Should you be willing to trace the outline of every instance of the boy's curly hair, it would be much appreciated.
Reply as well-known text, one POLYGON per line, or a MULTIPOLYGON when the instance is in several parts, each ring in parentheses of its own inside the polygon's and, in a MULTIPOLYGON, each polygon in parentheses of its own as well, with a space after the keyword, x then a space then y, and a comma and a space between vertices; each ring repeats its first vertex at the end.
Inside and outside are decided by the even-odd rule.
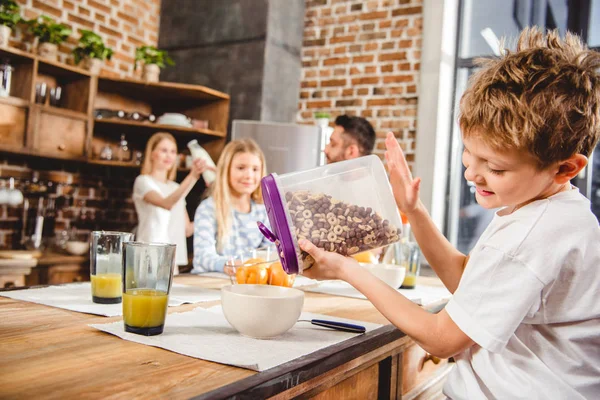
POLYGON ((545 34, 537 28, 525 28, 519 37, 516 52, 505 50, 502 58, 477 60, 482 67, 470 80, 470 85, 461 98, 459 123, 464 136, 476 135, 496 150, 509 149, 526 150, 537 158, 540 170, 556 162, 564 160, 575 154, 582 154, 589 157, 600 136, 600 53, 589 50, 575 34, 567 33, 563 41, 557 30, 549 31, 545 34))

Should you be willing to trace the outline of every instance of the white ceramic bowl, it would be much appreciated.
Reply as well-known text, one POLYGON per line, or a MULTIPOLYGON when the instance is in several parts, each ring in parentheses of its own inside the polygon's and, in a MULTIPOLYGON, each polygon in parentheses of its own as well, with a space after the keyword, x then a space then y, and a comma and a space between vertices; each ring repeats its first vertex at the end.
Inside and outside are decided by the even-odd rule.
POLYGON ((79 241, 68 241, 66 244, 66 251, 71 254, 74 255, 82 255, 89 251, 89 242, 79 241))
POLYGON ((224 314, 228 322, 239 332, 243 335, 259 339, 268 339, 278 337, 292 328, 297 321, 301 313, 304 301, 304 292, 291 288, 276 286, 243 284, 245 285, 231 285, 223 287, 221 291, 221 301, 224 314))
POLYGON ((400 287, 404 280, 407 268, 393 264, 363 264, 363 268, 364 267, 377 277, 396 290, 400 287))

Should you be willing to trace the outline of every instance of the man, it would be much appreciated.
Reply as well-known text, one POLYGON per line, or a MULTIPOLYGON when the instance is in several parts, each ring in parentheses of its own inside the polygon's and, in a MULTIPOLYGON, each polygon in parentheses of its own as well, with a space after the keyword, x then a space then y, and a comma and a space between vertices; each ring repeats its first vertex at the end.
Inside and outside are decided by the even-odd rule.
POLYGON ((371 154, 374 147, 376 137, 375 132, 371 124, 364 118, 355 116, 341 115, 336 118, 334 130, 324 151, 327 159, 327 163, 332 163, 345 160, 352 159, 371 154))

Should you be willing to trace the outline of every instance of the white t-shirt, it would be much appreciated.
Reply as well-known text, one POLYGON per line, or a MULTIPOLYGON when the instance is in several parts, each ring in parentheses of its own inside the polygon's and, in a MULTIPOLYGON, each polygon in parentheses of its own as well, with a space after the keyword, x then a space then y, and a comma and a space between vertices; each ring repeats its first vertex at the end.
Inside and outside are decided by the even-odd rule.
POLYGON ((135 179, 133 190, 133 199, 138 218, 138 227, 136 237, 136 241, 149 242, 156 242, 176 244, 176 265, 188 265, 186 237, 185 232, 186 220, 185 215, 186 211, 185 195, 169 210, 156 206, 144 201, 144 196, 151 191, 155 191, 164 197, 168 196, 178 188, 179 184, 173 181, 161 182, 148 175, 140 175, 135 179))
POLYGON ((459 328, 477 344, 455 357, 456 364, 444 388, 444 394, 453 399, 590 399, 600 397, 600 226, 590 210, 590 203, 576 188, 529 204, 509 215, 501 216, 496 215, 473 250, 456 292, 446 307, 446 311, 459 328))

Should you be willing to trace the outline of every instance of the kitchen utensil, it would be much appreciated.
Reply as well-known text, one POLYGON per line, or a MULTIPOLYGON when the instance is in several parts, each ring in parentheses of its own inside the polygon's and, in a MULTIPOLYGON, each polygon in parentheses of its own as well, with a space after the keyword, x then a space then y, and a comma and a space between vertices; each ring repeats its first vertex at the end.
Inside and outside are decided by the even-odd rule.
POLYGON ((35 102, 39 104, 45 104, 47 97, 47 84, 44 82, 38 82, 37 84, 36 82, 35 102))
POLYGON ((394 264, 360 264, 372 274, 396 290, 402 285, 406 275, 406 267, 394 264))
POLYGON ((366 329, 364 326, 347 323, 340 322, 336 321, 325 320, 315 319, 309 320, 298 320, 298 322, 310 322, 311 324, 319 326, 347 332, 356 333, 365 333, 366 329))
POLYGON ((279 176, 274 173, 263 178, 261 182, 263 198, 271 227, 271 231, 260 222, 257 223, 262 233, 271 241, 276 243, 284 270, 289 274, 299 273, 313 265, 314 261, 311 256, 299 249, 297 242, 299 238, 307 239, 320 248, 347 256, 388 245, 400 239, 401 221, 384 166, 379 157, 372 155, 327 165, 305 171, 290 173, 279 176))
POLYGON ((106 145, 102 147, 101 152, 100 150, 99 158, 103 160, 112 160, 113 156, 113 152, 111 146, 108 144, 106 144, 106 145))
POLYGON ((121 110, 115 110, 109 109, 99 108, 94 110, 94 118, 96 119, 111 118, 124 118, 127 116, 126 115, 125 111, 121 110))
POLYGON ((4 60, 3 64, 0 67, 0 96, 7 97, 5 96, 10 96, 12 75, 14 68, 10 65, 8 60, 4 60))
POLYGON ((50 94, 49 101, 50 105, 56 107, 60 107, 62 95, 62 88, 59 86, 50 89, 50 94))
POLYGON ((190 119, 183 114, 175 113, 165 113, 158 118, 156 122, 159 124, 179 126, 188 127, 192 127, 192 123, 190 119))
POLYGON ((135 165, 141 165, 143 158, 143 153, 140 151, 135 151, 134 154, 134 161, 135 165))
POLYGON ((167 244, 132 242, 124 242, 123 247, 124 278, 123 283, 123 319, 126 332, 149 336, 157 335, 163 332, 166 317, 169 294, 171 287, 175 265, 175 244, 167 244))
POLYGON ((385 263, 398 265, 406 269, 405 278, 400 288, 411 289, 415 287, 417 278, 420 272, 421 260, 421 252, 417 243, 408 241, 406 242, 400 242, 390 245, 384 256, 383 262, 385 263))
POLYGON ((15 188, 14 180, 15 179, 11 177, 9 180, 9 189, 6 195, 7 196, 6 203, 10 206, 15 206, 19 205, 23 202, 24 198, 22 192, 18 189, 15 188))
POLYGON ((131 158, 132 154, 128 146, 128 143, 126 139, 124 134, 121 134, 120 138, 119 145, 117 148, 116 160, 121 161, 131 161, 131 158))
POLYGON ((83 255, 89 251, 89 242, 85 241, 67 241, 65 245, 65 249, 69 254, 78 256, 83 255))
POLYGON ((245 251, 241 251, 236 254, 229 257, 225 264, 225 272, 231 274, 230 279, 232 284, 268 284, 269 272, 269 268, 273 263, 278 261, 278 257, 274 245, 261 248, 252 248, 245 251), (239 273, 239 282, 238 280, 239 273))
POLYGON ((243 335, 259 339, 267 339, 277 337, 285 333, 296 324, 300 316, 304 302, 304 292, 297 289, 267 285, 229 285, 221 288, 221 303, 224 315, 231 326, 243 335))

